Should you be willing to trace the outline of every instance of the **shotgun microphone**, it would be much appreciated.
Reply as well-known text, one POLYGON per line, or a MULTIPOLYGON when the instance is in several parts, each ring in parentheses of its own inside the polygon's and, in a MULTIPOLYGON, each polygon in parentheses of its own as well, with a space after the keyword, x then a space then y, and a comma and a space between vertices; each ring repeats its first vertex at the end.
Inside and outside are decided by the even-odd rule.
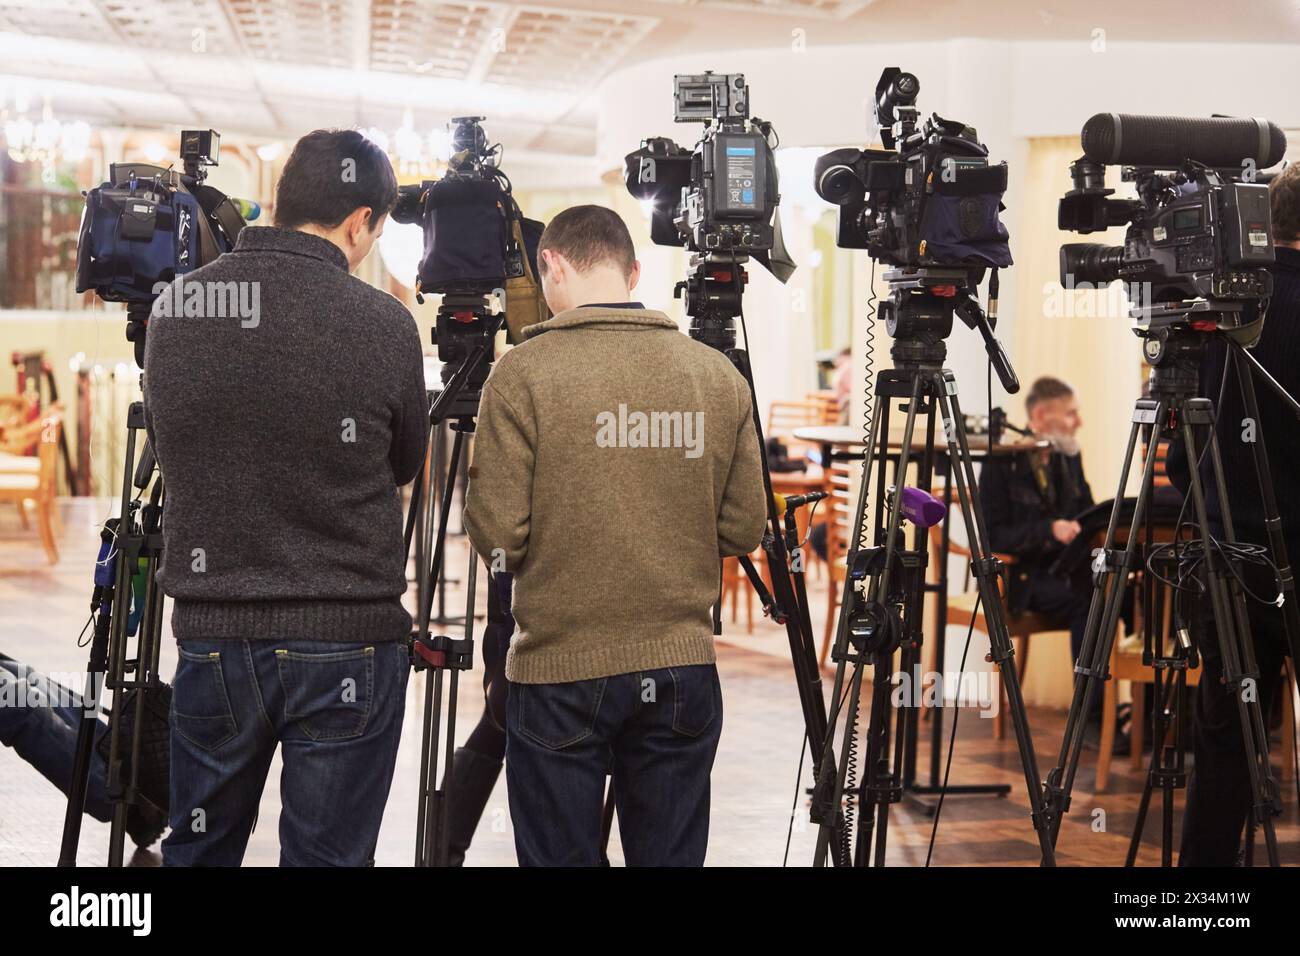
POLYGON ((1085 122, 1080 137, 1086 158, 1101 164, 1174 168, 1190 160, 1218 169, 1241 169, 1248 159, 1257 170, 1271 167, 1282 161, 1286 148, 1286 136, 1277 125, 1264 119, 1227 117, 1187 117, 1098 113, 1085 122))

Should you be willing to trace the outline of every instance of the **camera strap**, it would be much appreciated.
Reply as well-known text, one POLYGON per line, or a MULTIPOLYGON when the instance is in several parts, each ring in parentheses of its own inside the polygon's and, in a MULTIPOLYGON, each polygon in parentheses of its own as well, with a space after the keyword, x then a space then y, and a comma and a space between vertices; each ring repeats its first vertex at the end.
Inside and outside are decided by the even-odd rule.
POLYGON ((232 246, 245 223, 231 199, 215 187, 196 183, 189 191, 198 202, 204 215, 200 217, 200 260, 205 264, 214 261, 220 253, 212 225, 212 219, 215 219, 232 246))

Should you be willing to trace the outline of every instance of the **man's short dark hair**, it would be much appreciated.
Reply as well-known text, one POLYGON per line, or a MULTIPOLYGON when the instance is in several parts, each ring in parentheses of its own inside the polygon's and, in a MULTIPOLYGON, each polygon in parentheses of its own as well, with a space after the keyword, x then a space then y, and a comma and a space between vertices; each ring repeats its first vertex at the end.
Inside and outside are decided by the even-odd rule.
POLYGON ((554 217, 545 228, 538 247, 539 270, 545 272, 546 268, 541 252, 549 249, 561 255, 579 272, 585 272, 600 264, 610 264, 619 268, 625 277, 630 277, 636 260, 635 248, 627 226, 618 214, 612 210, 598 205, 580 205, 563 210, 554 217))
POLYGON ((1069 384, 1058 378, 1050 376, 1042 376, 1033 382, 1025 399, 1026 412, 1030 414, 1035 406, 1044 401, 1073 396, 1075 391, 1069 384))
POLYGON ((359 208, 367 207, 372 210, 368 226, 372 232, 383 215, 392 210, 397 198, 397 182, 390 160, 382 149, 356 130, 315 130, 299 139, 285 165, 276 188, 275 201, 275 224, 282 228, 296 228, 310 223, 333 229, 359 208))
POLYGON ((1289 244, 1300 240, 1300 163, 1293 162, 1270 180, 1269 189, 1273 237, 1275 242, 1289 244))

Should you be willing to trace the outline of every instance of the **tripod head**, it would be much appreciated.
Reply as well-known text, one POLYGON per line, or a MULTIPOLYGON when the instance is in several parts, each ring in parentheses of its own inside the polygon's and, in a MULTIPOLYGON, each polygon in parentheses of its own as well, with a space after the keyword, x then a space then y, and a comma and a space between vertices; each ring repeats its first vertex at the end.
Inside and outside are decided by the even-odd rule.
MULTIPOLYGON (((895 341, 890 352, 898 367, 910 369, 927 368, 940 370, 946 358, 946 338, 951 334, 954 314, 970 328, 979 331, 990 359, 1004 389, 1011 395, 1019 391, 1019 381, 1001 344, 993 334, 996 318, 984 312, 976 296, 978 280, 969 269, 919 267, 890 270, 884 275, 891 288, 891 296, 880 304, 879 313, 885 322, 887 332, 895 341)), ((996 303, 996 293, 991 291, 991 301, 996 303)))
POLYGON ((442 389, 432 390, 433 400, 429 419, 435 423, 446 419, 471 420, 477 416, 482 387, 490 373, 494 360, 495 337, 502 325, 504 314, 490 312, 487 294, 461 293, 446 293, 438 309, 431 339, 444 366, 441 371, 442 389))
POLYGON ((744 266, 750 256, 731 252, 696 253, 691 260, 692 273, 685 279, 677 283, 674 289, 674 298, 684 298, 687 315, 691 318, 689 336, 726 354, 736 347, 736 318, 741 312, 743 290, 748 278, 744 266))

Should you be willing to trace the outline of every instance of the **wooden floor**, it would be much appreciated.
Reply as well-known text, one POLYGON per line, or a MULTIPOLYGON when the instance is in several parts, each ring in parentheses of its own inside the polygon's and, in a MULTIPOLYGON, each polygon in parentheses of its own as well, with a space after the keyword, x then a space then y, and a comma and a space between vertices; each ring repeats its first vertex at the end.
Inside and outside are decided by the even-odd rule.
MULTIPOLYGON (((802 723, 783 630, 761 619, 751 637, 731 624, 719 644, 719 665, 724 691, 724 732, 714 769, 710 865, 774 866, 784 861, 792 805, 798 803, 788 857, 789 865, 809 865, 817 836, 806 815, 807 760, 798 787, 802 723)), ((21 531, 16 513, 0 513, 0 651, 47 672, 84 670, 85 652, 76 641, 86 621, 100 520, 108 513, 108 504, 81 499, 63 503, 62 562, 50 569, 33 535, 21 531)), ((1010 784, 1010 796, 950 796, 945 803, 931 865, 1037 865, 1039 856, 1014 739, 994 740, 992 722, 966 707, 960 715, 952 784, 1010 784)), ((1059 837, 1058 856, 1062 865, 1123 865, 1144 776, 1129 770, 1127 760, 1115 760, 1107 793, 1093 794, 1095 752, 1086 750, 1075 787, 1073 807, 1059 837)), ((0 748, 0 865, 50 865, 57 856, 64 804, 62 796, 7 748, 0 748)), ((408 866, 413 853, 423 680, 417 676, 410 684, 397 772, 378 845, 379 864, 408 866)), ((924 865, 932 824, 925 807, 910 798, 892 808, 887 859, 891 865, 924 865)), ((503 776, 494 792, 469 855, 468 865, 514 865, 513 845, 503 776)), ((277 863, 278 767, 273 765, 263 797, 260 818, 245 861, 249 866, 277 863)), ((1064 724, 1064 713, 1033 708, 1029 715, 1042 774, 1054 763, 1064 724)), ((1284 863, 1300 864, 1300 836, 1293 784, 1283 788, 1287 810, 1277 829, 1284 863)), ((463 739, 481 713, 478 671, 468 676, 458 712, 458 737, 463 739)), ((104 862, 108 828, 87 818, 80 860, 87 865, 104 862)), ((1159 823, 1154 815, 1138 862, 1150 866, 1159 863, 1159 823)), ((814 630, 820 636, 825 605, 825 584, 813 581, 814 630)), ((449 568, 464 568, 464 539, 453 539, 449 568)), ((176 661, 173 642, 164 643, 163 673, 170 673, 176 661)), ((464 597, 449 589, 449 611, 456 612, 464 597)), ((928 746, 922 740, 919 768, 928 773, 928 746)), ((617 864, 621 857, 614 839, 610 855, 617 864)))

